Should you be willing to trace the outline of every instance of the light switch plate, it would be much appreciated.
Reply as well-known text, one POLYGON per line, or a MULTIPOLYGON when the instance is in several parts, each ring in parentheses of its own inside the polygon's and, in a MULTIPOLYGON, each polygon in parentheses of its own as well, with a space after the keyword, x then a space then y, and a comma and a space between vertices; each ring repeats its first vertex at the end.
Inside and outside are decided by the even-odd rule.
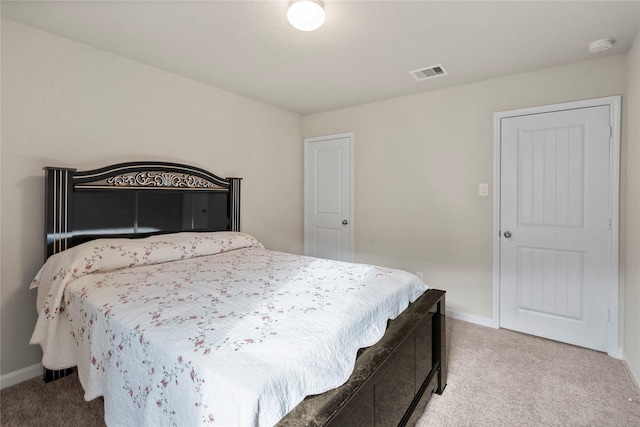
POLYGON ((482 183, 480 184, 479 185, 479 196, 488 196, 488 183, 482 183))

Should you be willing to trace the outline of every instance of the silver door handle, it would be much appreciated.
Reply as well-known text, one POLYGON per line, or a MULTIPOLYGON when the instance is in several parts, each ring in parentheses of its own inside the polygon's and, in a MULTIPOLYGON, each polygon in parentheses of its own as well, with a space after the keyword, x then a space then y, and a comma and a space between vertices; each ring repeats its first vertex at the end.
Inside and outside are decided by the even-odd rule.
POLYGON ((504 233, 504 237, 507 238, 511 238, 512 236, 511 232, 507 231, 505 232, 504 233))
POLYGON ((344 225, 348 225, 349 221, 348 223, 348 219, 347 221, 346 219, 342 221, 343 226, 344 225))

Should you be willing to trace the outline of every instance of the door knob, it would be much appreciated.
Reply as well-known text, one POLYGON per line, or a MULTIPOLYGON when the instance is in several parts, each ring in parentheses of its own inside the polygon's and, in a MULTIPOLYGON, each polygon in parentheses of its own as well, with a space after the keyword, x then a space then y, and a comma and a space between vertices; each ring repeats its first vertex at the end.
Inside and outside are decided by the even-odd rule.
POLYGON ((347 221, 346 219, 342 221, 343 226, 344 225, 348 225, 348 219, 347 221))
POLYGON ((504 233, 504 237, 507 238, 511 238, 512 235, 511 232, 507 231, 504 233))

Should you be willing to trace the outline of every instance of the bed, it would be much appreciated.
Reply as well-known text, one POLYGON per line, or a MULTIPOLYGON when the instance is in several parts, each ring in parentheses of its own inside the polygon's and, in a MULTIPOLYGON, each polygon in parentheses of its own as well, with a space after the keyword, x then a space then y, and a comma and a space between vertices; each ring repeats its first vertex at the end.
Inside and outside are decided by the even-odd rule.
POLYGON ((87 171, 45 167, 46 207, 45 264, 34 281, 38 289, 39 318, 31 343, 42 345, 45 382, 65 375, 76 366, 87 400, 104 395, 107 424, 156 425, 185 425, 374 426, 405 425, 421 398, 445 390, 447 370, 445 347, 445 292, 428 288, 409 273, 382 267, 325 260, 267 250, 257 239, 240 231, 240 178, 222 178, 197 167, 165 162, 133 162, 87 171), (368 299, 385 295, 380 302, 368 299))

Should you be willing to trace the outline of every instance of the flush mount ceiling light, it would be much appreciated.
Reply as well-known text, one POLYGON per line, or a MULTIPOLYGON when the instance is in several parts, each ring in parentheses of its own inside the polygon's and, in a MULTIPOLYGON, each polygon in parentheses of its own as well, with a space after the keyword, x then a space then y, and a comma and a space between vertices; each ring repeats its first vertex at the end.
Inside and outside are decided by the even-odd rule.
POLYGON ((604 39, 598 40, 593 42, 588 45, 589 52, 594 53, 598 53, 607 50, 611 48, 615 42, 615 40, 607 38, 608 39, 604 39))
POLYGON ((291 0, 288 8, 287 17, 292 26, 302 31, 312 31, 322 26, 325 20, 325 14, 322 1, 320 0, 291 0))

